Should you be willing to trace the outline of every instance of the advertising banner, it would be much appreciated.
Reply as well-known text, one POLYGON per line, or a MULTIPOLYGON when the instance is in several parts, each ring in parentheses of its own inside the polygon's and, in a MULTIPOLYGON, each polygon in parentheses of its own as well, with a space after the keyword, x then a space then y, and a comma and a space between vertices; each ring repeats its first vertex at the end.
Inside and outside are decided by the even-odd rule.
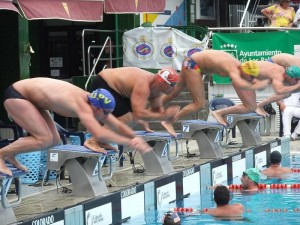
MULTIPOLYGON (((284 53, 288 53, 292 54, 296 53, 300 55, 300 31, 280 31, 276 32, 271 32, 249 33, 229 33, 225 34, 218 33, 214 33, 212 39, 213 49, 226 51, 242 62, 253 60, 265 60, 277 54, 284 53)), ((231 79, 227 78, 221 77, 217 75, 213 75, 213 80, 215 84, 229 84, 231 79)))

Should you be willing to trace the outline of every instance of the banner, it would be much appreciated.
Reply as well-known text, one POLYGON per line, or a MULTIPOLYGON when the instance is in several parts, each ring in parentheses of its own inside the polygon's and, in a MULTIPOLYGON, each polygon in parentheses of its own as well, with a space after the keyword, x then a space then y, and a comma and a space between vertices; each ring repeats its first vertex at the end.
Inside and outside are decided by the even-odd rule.
POLYGON ((194 48, 198 48, 203 49, 205 43, 198 40, 178 30, 168 27, 141 27, 130 30, 124 33, 123 38, 123 49, 124 51, 123 66, 133 66, 148 69, 160 69, 164 67, 172 67, 177 70, 181 70, 181 65, 188 51, 194 48))
MULTIPOLYGON (((226 51, 242 62, 253 60, 265 60, 277 54, 284 53, 294 54, 297 50, 300 56, 300 31, 278 31, 280 32, 246 33, 234 33, 228 34, 214 33, 212 39, 213 49, 226 51)), ((226 77, 221 77, 217 75, 213 75, 213 80, 215 84, 227 84, 231 83, 230 78, 226 77)))

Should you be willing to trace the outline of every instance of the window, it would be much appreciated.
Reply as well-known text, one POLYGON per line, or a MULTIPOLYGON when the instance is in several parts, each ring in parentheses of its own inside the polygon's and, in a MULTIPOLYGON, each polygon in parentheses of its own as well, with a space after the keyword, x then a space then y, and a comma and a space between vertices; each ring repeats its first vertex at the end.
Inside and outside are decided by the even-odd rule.
POLYGON ((215 20, 215 0, 196 0, 196 19, 213 20, 215 20))

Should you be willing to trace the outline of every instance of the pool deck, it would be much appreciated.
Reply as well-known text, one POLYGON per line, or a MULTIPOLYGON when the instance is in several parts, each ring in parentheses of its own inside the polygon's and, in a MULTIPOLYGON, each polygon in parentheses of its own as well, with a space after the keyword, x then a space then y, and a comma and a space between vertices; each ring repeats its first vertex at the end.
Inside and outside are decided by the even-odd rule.
MULTIPOLYGON (((21 204, 14 209, 15 214, 18 221, 25 220, 52 210, 56 208, 63 208, 68 207, 89 199, 91 198, 74 197, 72 193, 68 193, 68 190, 72 189, 72 185, 67 178, 59 181, 59 183, 54 180, 50 181, 51 185, 40 187, 35 187, 31 185, 22 184, 22 190, 23 196, 21 204)), ((134 185, 138 182, 143 183, 158 177, 145 174, 146 173, 134 173, 128 156, 125 154, 126 159, 123 167, 119 167, 118 162, 116 163, 115 172, 111 180, 105 181, 109 192, 114 192, 123 188, 134 185)), ((171 161, 175 171, 179 171, 192 166, 193 165, 197 165, 205 163, 212 159, 201 159, 196 141, 191 140, 188 144, 189 149, 188 150, 190 154, 196 154, 192 157, 188 157, 186 145, 185 139, 179 142, 179 156, 171 161)), ((237 143, 227 148, 224 148, 224 154, 227 155, 231 154, 240 150, 244 150, 249 148, 242 148, 241 139, 238 137, 230 141, 237 143)), ((300 138, 295 141, 291 141, 291 154, 300 154, 300 138)), ((279 137, 277 136, 262 136, 263 143, 267 143, 279 137)), ((138 163, 142 164, 142 160, 138 152, 134 158, 136 165, 136 167, 140 169, 141 167, 138 163)), ((171 156, 175 154, 175 144, 172 142, 170 150, 171 156)), ((15 199, 15 194, 7 194, 10 200, 15 199)), ((105 174, 106 168, 103 169, 105 174)))

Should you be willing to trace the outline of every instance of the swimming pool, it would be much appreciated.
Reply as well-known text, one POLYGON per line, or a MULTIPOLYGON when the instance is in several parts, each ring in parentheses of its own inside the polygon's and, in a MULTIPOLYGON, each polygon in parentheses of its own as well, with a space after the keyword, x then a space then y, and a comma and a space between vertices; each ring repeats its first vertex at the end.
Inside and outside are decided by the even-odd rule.
MULTIPOLYGON (((243 215, 242 220, 235 221, 231 220, 220 220, 206 214, 190 214, 178 213, 181 219, 181 224, 211 224, 215 225, 224 224, 255 224, 259 225, 274 224, 289 224, 294 225, 299 224, 300 218, 300 189, 264 189, 255 194, 243 193, 239 190, 235 191, 231 191, 232 197, 231 203, 242 203, 245 207, 246 211, 243 215)), ((179 201, 171 203, 164 208, 158 210, 145 212, 145 215, 138 216, 129 220, 127 224, 145 224, 154 225, 161 224, 164 213, 171 208, 180 207, 186 207, 195 209, 199 209, 215 207, 215 204, 213 200, 213 190, 208 189, 199 193, 192 193, 189 197, 179 201)), ((274 183, 285 183, 289 184, 296 183, 300 183, 300 173, 294 173, 283 179, 267 179, 260 182, 269 184, 274 183)), ((281 163, 285 166, 289 166, 292 168, 300 168, 300 156, 289 156, 281 163)), ((233 183, 235 184, 240 183, 239 177, 238 176, 227 184, 233 183)))

